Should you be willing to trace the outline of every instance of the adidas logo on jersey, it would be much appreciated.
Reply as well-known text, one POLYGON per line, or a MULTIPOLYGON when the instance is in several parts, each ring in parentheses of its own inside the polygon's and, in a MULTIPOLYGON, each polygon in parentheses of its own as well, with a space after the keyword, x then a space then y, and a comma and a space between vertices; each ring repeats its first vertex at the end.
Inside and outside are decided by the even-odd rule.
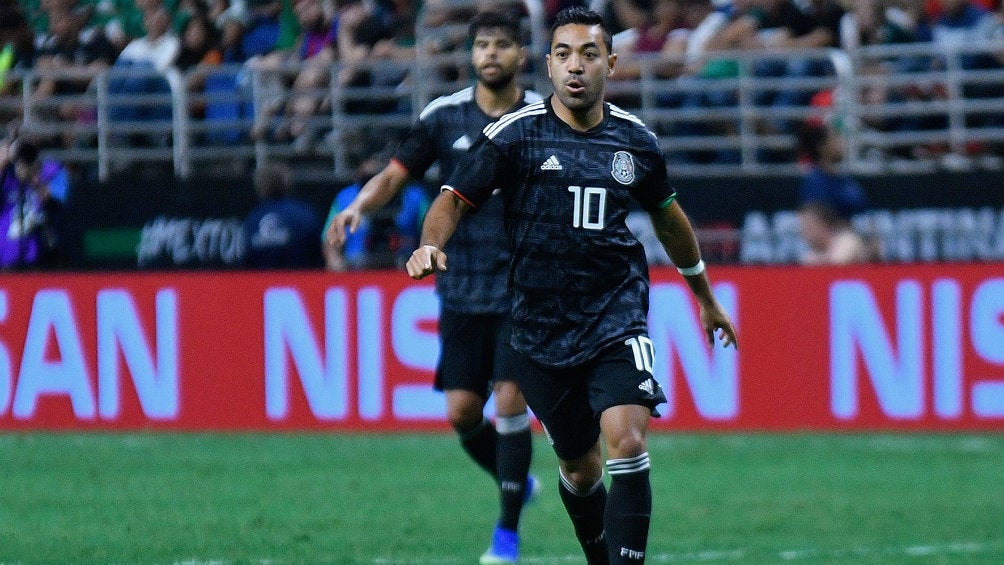
POLYGON ((562 170, 563 168, 555 155, 551 155, 540 167, 541 170, 562 170))
POLYGON ((653 379, 648 379, 638 385, 639 389, 645 392, 649 395, 654 395, 655 385, 653 379))

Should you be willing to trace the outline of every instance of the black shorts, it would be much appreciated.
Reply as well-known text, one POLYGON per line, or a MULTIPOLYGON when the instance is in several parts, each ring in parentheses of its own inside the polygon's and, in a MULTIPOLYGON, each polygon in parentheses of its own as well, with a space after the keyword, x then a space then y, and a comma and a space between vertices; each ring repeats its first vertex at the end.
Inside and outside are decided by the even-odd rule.
POLYGON ((579 366, 568 368, 556 368, 539 365, 523 355, 515 355, 512 364, 514 374, 531 410, 541 423, 558 457, 566 460, 578 458, 586 453, 594 446, 600 435, 599 419, 603 411, 610 407, 622 405, 640 405, 649 408, 656 417, 656 406, 667 401, 664 392, 651 373, 652 347, 648 336, 640 336, 607 348, 596 357, 579 366))
POLYGON ((481 314, 467 314, 441 309, 439 323, 439 333, 441 350, 436 372, 434 388, 440 391, 459 389, 473 391, 486 399, 490 396, 494 381, 513 380, 509 364, 513 354, 508 342, 512 331, 509 315, 481 314))

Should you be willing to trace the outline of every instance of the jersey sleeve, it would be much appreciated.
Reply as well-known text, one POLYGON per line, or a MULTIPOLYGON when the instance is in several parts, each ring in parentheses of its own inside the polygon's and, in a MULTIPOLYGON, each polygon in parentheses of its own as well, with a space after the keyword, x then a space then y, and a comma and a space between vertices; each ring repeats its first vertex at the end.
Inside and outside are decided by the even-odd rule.
POLYGON ((422 178, 431 165, 437 160, 436 146, 437 146, 431 120, 418 120, 414 124, 394 154, 394 159, 403 165, 412 178, 422 178))
POLYGON ((646 166, 648 173, 641 183, 634 187, 633 195, 644 209, 648 211, 656 210, 669 205, 676 196, 676 191, 670 184, 665 161, 662 154, 656 147, 642 154, 642 158, 647 161, 646 166))
POLYGON ((471 148, 462 157, 453 173, 443 186, 443 190, 450 190, 461 199, 476 208, 480 207, 492 194, 495 189, 505 190, 514 184, 519 175, 517 164, 500 145, 482 134, 471 148))

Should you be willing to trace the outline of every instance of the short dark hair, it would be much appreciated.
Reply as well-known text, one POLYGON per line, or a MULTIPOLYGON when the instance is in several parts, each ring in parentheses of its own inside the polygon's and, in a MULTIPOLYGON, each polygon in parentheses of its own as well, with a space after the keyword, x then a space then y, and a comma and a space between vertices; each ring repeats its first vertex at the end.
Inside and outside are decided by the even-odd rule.
POLYGON ((576 24, 589 26, 598 25, 601 27, 603 34, 603 41, 606 47, 608 53, 612 53, 612 38, 610 33, 601 14, 591 9, 581 6, 572 6, 561 11, 557 14, 550 30, 552 38, 555 32, 559 27, 576 24))
POLYGON ((523 37, 519 19, 509 12, 494 10, 488 10, 477 13, 471 20, 468 27, 468 37, 469 41, 473 42, 479 32, 486 29, 501 29, 506 33, 517 43, 523 44, 523 37))

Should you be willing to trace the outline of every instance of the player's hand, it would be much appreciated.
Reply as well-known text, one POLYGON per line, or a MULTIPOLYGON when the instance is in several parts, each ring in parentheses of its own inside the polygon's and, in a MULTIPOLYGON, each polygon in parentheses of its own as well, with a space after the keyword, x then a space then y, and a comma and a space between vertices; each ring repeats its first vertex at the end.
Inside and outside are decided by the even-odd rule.
POLYGON ((409 276, 417 280, 419 280, 437 271, 445 271, 447 263, 447 255, 435 246, 431 245, 423 245, 413 252, 407 262, 406 266, 409 276))
POLYGON ((356 209, 349 207, 337 214, 332 220, 325 235, 326 241, 329 245, 340 248, 344 245, 347 237, 347 233, 355 233, 362 220, 362 215, 356 209))
POLYGON ((700 317, 703 328, 706 334, 709 347, 713 347, 717 330, 717 337, 722 343, 723 347, 727 347, 731 345, 738 349, 738 343, 737 334, 730 318, 716 301, 713 301, 709 304, 702 304, 700 310, 700 317))

